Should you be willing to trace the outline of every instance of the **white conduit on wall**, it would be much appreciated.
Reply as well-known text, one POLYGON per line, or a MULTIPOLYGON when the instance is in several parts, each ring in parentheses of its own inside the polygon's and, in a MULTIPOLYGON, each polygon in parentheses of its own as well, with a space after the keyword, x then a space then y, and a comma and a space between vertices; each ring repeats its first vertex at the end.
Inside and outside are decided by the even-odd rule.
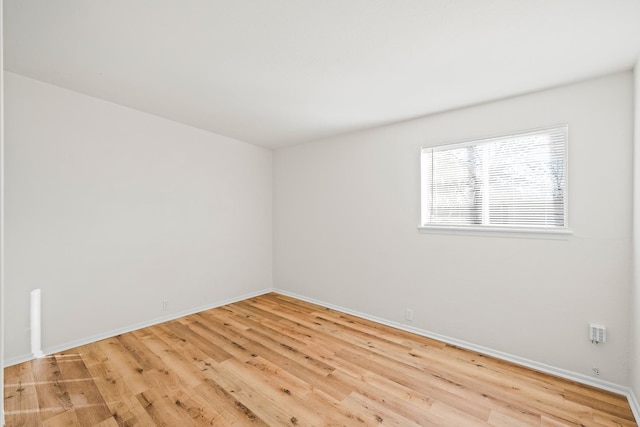
POLYGON ((31 306, 31 351, 34 358, 44 357, 41 346, 41 289, 36 289, 31 291, 30 308, 31 306))

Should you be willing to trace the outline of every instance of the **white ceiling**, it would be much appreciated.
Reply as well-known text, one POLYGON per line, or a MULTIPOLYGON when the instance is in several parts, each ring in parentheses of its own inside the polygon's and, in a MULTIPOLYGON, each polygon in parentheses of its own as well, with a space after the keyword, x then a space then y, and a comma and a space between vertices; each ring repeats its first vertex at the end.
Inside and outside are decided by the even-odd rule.
POLYGON ((4 69, 254 144, 275 148, 558 85, 620 70, 630 69, 640 56, 640 0, 117 0, 4 0, 4 69))

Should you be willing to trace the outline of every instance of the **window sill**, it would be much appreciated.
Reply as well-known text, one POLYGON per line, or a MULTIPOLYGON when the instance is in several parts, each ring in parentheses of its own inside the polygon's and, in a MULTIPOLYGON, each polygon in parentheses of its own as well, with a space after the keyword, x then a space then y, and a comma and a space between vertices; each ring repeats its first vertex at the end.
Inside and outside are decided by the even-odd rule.
POLYGON ((426 234, 444 234, 499 237, 550 239, 566 240, 574 233, 568 229, 532 229, 518 228, 496 227, 468 227, 446 226, 418 226, 419 232, 426 234))

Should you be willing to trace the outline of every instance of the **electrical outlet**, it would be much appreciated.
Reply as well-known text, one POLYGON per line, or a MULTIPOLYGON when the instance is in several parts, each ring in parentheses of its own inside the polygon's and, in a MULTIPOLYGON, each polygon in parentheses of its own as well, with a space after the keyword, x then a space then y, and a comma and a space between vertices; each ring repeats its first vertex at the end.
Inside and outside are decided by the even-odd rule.
POLYGON ((604 325, 594 324, 593 323, 589 325, 589 338, 593 344, 606 343, 606 328, 604 325))
POLYGON ((408 308, 406 308, 405 315, 405 320, 409 321, 413 321, 414 319, 414 314, 412 309, 408 308))
POLYGON ((163 300, 162 303, 162 311, 167 311, 169 307, 169 302, 167 300, 163 300))

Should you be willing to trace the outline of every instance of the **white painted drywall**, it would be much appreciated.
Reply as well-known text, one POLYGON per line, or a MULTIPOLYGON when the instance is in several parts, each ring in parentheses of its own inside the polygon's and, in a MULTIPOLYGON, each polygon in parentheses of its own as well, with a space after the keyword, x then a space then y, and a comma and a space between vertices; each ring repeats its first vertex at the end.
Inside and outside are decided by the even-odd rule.
POLYGON ((272 287, 272 152, 264 149, 6 72, 6 207, 5 358, 15 361, 29 354, 29 292, 36 287, 42 289, 42 350, 166 316, 161 301, 169 301, 169 312, 179 312, 272 287))
MULTIPOLYGON (((5 426, 4 401, 4 314, 5 309, 4 296, 4 218, 4 121, 4 64, 3 21, 3 7, 0 7, 0 425, 5 426)), ((0 6, 4 6, 1 0, 0 6)))
POLYGON ((635 99, 634 120, 635 124, 634 143, 634 185, 633 236, 634 250, 633 254, 634 272, 634 276, 631 303, 632 319, 630 344, 631 342, 631 362, 630 366, 631 388, 636 400, 640 397, 640 60, 636 63, 634 74, 635 78, 634 85, 635 99))
POLYGON ((412 308, 415 318, 411 326, 581 374, 591 375, 593 366, 600 369, 600 379, 628 386, 628 364, 630 311, 632 195, 632 73, 626 72, 567 86, 275 151, 274 164, 274 284, 277 288, 392 321, 404 321, 405 308, 412 308), (569 218, 573 236, 563 240, 536 239, 419 233, 419 148, 561 123, 570 125, 569 168, 569 218), (594 321, 607 325, 607 344, 593 345, 588 338, 588 323, 594 321))

